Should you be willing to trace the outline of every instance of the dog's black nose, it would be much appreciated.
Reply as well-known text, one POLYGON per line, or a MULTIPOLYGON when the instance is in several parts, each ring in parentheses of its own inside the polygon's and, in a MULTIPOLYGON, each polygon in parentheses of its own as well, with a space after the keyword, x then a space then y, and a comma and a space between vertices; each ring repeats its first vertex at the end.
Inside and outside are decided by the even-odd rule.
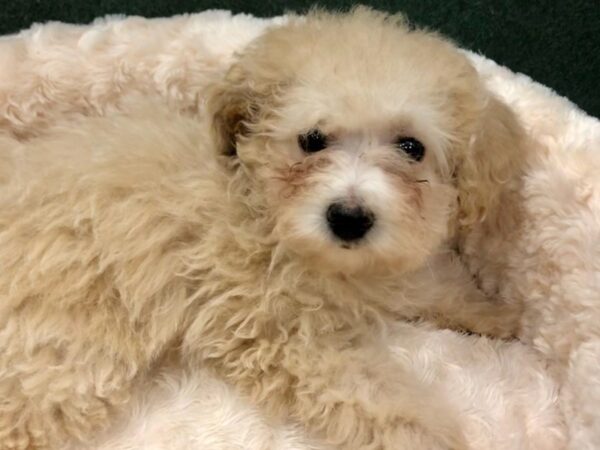
POLYGON ((329 227, 335 236, 346 242, 356 241, 364 237, 369 230, 373 225, 375 217, 371 211, 359 206, 349 206, 342 203, 333 203, 328 207, 326 215, 329 227))

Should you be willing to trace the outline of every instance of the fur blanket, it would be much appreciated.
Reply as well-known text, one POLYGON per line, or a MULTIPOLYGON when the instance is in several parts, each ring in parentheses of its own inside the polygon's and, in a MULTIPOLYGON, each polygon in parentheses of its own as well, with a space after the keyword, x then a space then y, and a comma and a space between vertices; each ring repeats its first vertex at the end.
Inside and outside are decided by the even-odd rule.
MULTIPOLYGON (((469 55, 491 88, 515 109, 530 135, 544 149, 526 177, 527 227, 514 242, 510 277, 503 282, 502 294, 517 297, 527 302, 520 342, 503 342, 431 328, 428 324, 398 324, 395 339, 389 343, 397 357, 416 376, 447 394, 460 408, 465 432, 473 449, 600 449, 600 176, 600 122, 584 114, 566 100, 523 75, 517 75, 477 55, 469 55)), ((286 19, 260 19, 216 11, 155 20, 114 17, 99 20, 88 27, 49 23, 0 40, 0 131, 25 139, 43 134, 46 127, 79 115, 103 114, 113 109, 126 109, 138 95, 159 95, 171 108, 191 114, 203 114, 203 89, 227 68, 234 53, 267 27, 286 19)), ((129 412, 90 447, 106 449, 322 449, 324 445, 310 442, 294 424, 272 423, 207 371, 168 366, 154 376, 154 382, 140 387, 129 412)))

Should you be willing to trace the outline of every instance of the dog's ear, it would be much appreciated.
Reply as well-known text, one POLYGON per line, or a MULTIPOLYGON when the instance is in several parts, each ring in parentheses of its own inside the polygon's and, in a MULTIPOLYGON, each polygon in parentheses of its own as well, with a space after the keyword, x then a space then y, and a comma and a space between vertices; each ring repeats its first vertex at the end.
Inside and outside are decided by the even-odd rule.
POLYGON ((468 151, 464 153, 456 172, 460 206, 460 224, 468 227, 478 222, 495 223, 499 214, 503 197, 508 192, 514 190, 524 166, 526 154, 525 134, 516 117, 508 106, 489 93, 483 109, 479 113, 478 124, 471 139, 468 151))
POLYGON ((257 112, 258 106, 254 100, 253 92, 247 77, 241 67, 234 65, 229 71, 224 79, 213 85, 208 91, 207 112, 211 121, 211 131, 213 140, 219 153, 228 156, 236 156, 236 143, 239 137, 248 135, 250 123, 257 112))
POLYGON ((240 140, 257 131, 261 125, 266 125, 266 121, 272 113, 275 97, 281 90, 283 83, 277 78, 278 74, 264 67, 260 70, 256 68, 254 63, 249 69, 243 59, 233 65, 223 79, 208 90, 207 111, 212 123, 211 129, 212 137, 220 154, 231 156, 237 156, 237 145, 240 140))

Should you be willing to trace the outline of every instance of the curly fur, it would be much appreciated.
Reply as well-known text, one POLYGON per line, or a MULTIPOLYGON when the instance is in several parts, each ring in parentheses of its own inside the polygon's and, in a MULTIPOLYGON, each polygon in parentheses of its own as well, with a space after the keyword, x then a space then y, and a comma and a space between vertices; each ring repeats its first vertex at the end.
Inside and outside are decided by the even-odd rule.
MULTIPOLYGON (((434 444, 430 435, 419 430, 421 426, 450 446, 461 446, 461 433, 452 422, 451 409, 435 391, 400 373, 382 345, 386 319, 378 305, 424 290, 426 283, 387 274, 347 277, 312 270, 300 259, 286 257, 273 266, 272 218, 252 209, 257 193, 248 194, 248 179, 215 158, 207 137, 194 120, 175 117, 149 107, 150 112, 106 119, 90 119, 73 127, 57 128, 42 140, 4 146, 4 152, 11 151, 16 173, 2 187, 1 243, 3 260, 1 328, 2 358, 2 443, 6 448, 57 447, 69 436, 84 440, 127 401, 132 382, 154 365, 168 347, 182 344, 186 359, 202 361, 273 414, 285 411, 343 446, 390 445, 400 439, 430 448, 434 444), (355 391, 365 376, 377 390, 355 391)), ((474 295, 481 302, 475 310, 496 308, 474 295)), ((411 295, 412 307, 424 307, 411 295)), ((423 301, 437 301, 425 291, 423 301)))
MULTIPOLYGON (((497 210, 496 208, 490 208, 490 205, 496 205, 507 199, 501 200, 505 191, 501 186, 515 186, 511 184, 511 174, 514 173, 513 170, 517 170, 521 167, 520 156, 523 152, 517 151, 520 148, 520 145, 512 146, 513 133, 519 134, 518 127, 514 127, 514 118, 511 117, 510 112, 506 111, 504 106, 499 103, 493 97, 485 96, 482 99, 483 108, 483 119, 474 121, 479 124, 475 128, 482 131, 474 134, 473 137, 470 137, 471 146, 471 153, 469 153, 469 156, 480 155, 473 158, 465 158, 459 161, 450 161, 455 162, 457 167, 462 168, 462 171, 459 170, 458 173, 459 186, 462 187, 471 186, 477 188, 470 193, 469 189, 460 189, 459 191, 461 196, 461 205, 464 207, 461 213, 463 220, 461 221, 461 226, 465 227, 469 233, 464 233, 464 236, 478 235, 477 231, 474 234, 469 234, 473 228, 473 224, 478 224, 479 222, 476 219, 484 218, 487 223, 492 225, 498 225, 498 221, 494 222, 495 213, 497 210), (494 148, 493 143, 504 142, 504 147, 496 147, 496 153, 493 154, 498 157, 500 160, 496 163, 495 158, 487 159, 485 157, 485 152, 492 148, 494 148), (505 152, 498 153, 498 150, 503 148, 513 149, 516 152, 512 153, 511 152, 505 153, 505 152), (486 136, 493 133, 494 139, 486 139, 486 136), (497 115, 496 113, 485 114, 486 111, 498 111, 497 115), (471 170, 468 169, 468 164, 473 164, 473 168, 471 170), (477 169, 477 163, 483 166, 479 170, 477 169), (491 123, 491 125, 487 125, 487 123, 491 123)), ((45 125, 51 123, 57 117, 64 113, 66 109, 68 114, 75 112, 89 114, 90 112, 101 112, 115 103, 119 103, 121 89, 127 92, 127 87, 119 84, 120 82, 118 77, 112 78, 110 83, 106 85, 106 91, 112 93, 105 97, 94 97, 94 100, 98 106, 98 110, 90 109, 88 107, 89 96, 85 88, 75 94, 72 89, 71 85, 61 87, 61 85, 47 85, 45 89, 36 90, 27 92, 29 84, 25 84, 21 90, 21 86, 19 86, 19 89, 6 90, 4 95, 8 92, 9 99, 1 104, 10 106, 4 117, 6 117, 5 127, 11 130, 14 133, 14 135, 21 139, 33 135, 38 134, 43 129, 45 125), (31 101, 25 101, 24 97, 19 98, 19 95, 30 95, 31 101), (46 102, 49 105, 58 105, 56 108, 49 108, 47 106, 44 106, 46 102), (77 100, 73 97, 73 103, 69 99, 69 95, 77 97, 77 100), (60 93, 71 93, 64 97, 59 95, 60 93), (17 115, 14 112, 19 111, 17 115), (83 103, 81 101, 83 99, 83 103)), ((21 338, 19 336, 24 336, 19 334, 22 330, 27 330, 28 325, 39 331, 39 336, 48 340, 42 342, 50 342, 54 339, 60 340, 64 344, 66 340, 68 344, 70 342, 69 337, 76 333, 68 323, 61 324, 61 320, 67 322, 70 320, 62 316, 62 313, 56 311, 49 311, 48 317, 55 317, 53 324, 51 320, 49 320, 50 324, 46 328, 41 325, 41 322, 44 322, 41 318, 41 314, 36 317, 35 314, 31 314, 31 323, 28 315, 27 308, 23 308, 23 312, 19 312, 18 319, 11 319, 15 323, 6 329, 11 330, 8 333, 15 331, 15 339, 17 341, 21 338), (57 326, 55 336, 52 335, 54 333, 54 326, 57 326)), ((482 264, 480 256, 474 251, 469 250, 469 244, 463 244, 463 248, 468 249, 465 251, 465 258, 469 258, 471 261, 476 261, 476 263, 471 264, 474 269, 477 272, 483 287, 486 287, 493 274, 506 273, 504 270, 496 270, 498 267, 507 267, 507 265, 499 266, 499 264, 505 264, 496 257, 500 251, 506 249, 506 246, 496 244, 496 247, 491 245, 483 248, 492 249, 486 254, 486 259, 482 264), (482 269, 491 267, 492 269, 482 269)), ((121 243, 131 242, 131 245, 134 245, 134 242, 131 242, 136 233, 132 232, 132 234, 125 233, 129 226, 133 230, 144 230, 147 225, 154 231, 154 227, 156 227, 158 235, 162 236, 158 230, 161 226, 159 224, 152 224, 150 227, 150 217, 146 217, 146 221, 142 220, 136 229, 134 226, 135 219, 125 220, 128 217, 124 214, 131 211, 132 213, 137 210, 130 206, 139 200, 145 207, 153 205, 153 203, 148 200, 149 205, 144 204, 144 197, 136 200, 133 203, 130 203, 131 199, 124 200, 121 207, 116 207, 116 211, 112 211, 112 219, 115 224, 114 217, 118 217, 120 220, 123 220, 123 226, 120 232, 119 230, 114 230, 117 235, 127 236, 127 240, 121 243)), ((52 247, 42 248, 44 245, 36 244, 36 242, 30 242, 30 237, 34 232, 37 233, 41 227, 40 224, 49 223, 52 222, 52 226, 56 225, 58 227, 60 221, 58 216, 52 214, 53 208, 48 208, 44 211, 42 205, 36 217, 33 217, 35 214, 33 214, 29 221, 30 233, 26 233, 22 237, 21 243, 25 243, 35 250, 30 258, 36 255, 41 255, 49 248, 52 247), (57 222, 52 222, 52 220, 58 220, 57 222), (36 226, 35 222, 38 221, 36 226), (46 214, 46 211, 50 211, 46 214)), ((98 381, 98 384, 92 388, 90 386, 82 386, 81 397, 86 402, 86 392, 97 391, 93 394, 96 395, 98 391, 98 386, 102 385, 101 391, 104 392, 105 386, 110 385, 111 388, 124 381, 127 383, 129 378, 129 375, 126 370, 131 370, 131 373, 137 373, 137 367, 132 367, 136 365, 129 364, 130 361, 123 362, 123 367, 119 368, 119 372, 122 368, 125 375, 120 378, 111 378, 112 374, 108 376, 104 380, 101 377, 94 381, 98 381)), ((14 173, 20 173, 24 176, 27 172, 20 172, 17 170, 20 166, 20 162, 17 162, 18 158, 11 156, 21 151, 19 150, 15 152, 11 151, 9 156, 3 152, 2 155, 2 167, 1 167, 0 178, 4 184, 10 181, 12 183, 14 180, 14 173)), ((86 332, 83 342, 90 344, 89 348, 82 344, 80 348, 88 352, 90 360, 92 360, 97 363, 99 368, 101 367, 109 373, 110 365, 112 363, 101 359, 97 361, 95 359, 97 355, 94 354, 94 346, 91 344, 95 343, 92 335, 86 332), (108 365, 102 366, 105 362, 108 365)), ((164 243, 169 248, 169 253, 172 251, 178 253, 181 249, 177 246, 177 243, 189 242, 186 240, 194 237, 185 234, 188 232, 179 230, 175 234, 178 236, 175 238, 175 242, 171 242, 165 234, 163 237, 165 240, 158 240, 159 243, 164 243), (183 239, 181 236, 185 236, 183 239)), ((235 319, 232 325, 236 326, 236 320, 241 338, 243 340, 248 338, 244 338, 244 336, 252 336, 251 333, 258 331, 256 329, 252 329, 251 324, 248 323, 249 321, 245 322, 245 318, 235 319)), ((136 179, 136 170, 135 165, 131 164, 122 173, 126 172, 128 177, 132 176, 132 182, 135 184, 136 182, 145 182, 144 189, 150 189, 153 179, 148 177, 142 181, 143 176, 136 179), (132 174, 129 174, 129 171, 132 171, 132 174)), ((159 205, 154 204, 154 207, 158 208, 155 211, 159 211, 162 208, 166 207, 169 212, 166 214, 165 220, 170 218, 170 214, 175 214, 168 208, 177 209, 180 214, 184 209, 182 204, 182 209, 179 210, 179 204, 181 204, 179 197, 176 203, 174 199, 170 201, 167 198, 164 204, 162 203, 159 205)), ((156 288, 160 284, 160 276, 156 279, 153 277, 153 271, 155 269, 149 259, 147 265, 140 266, 148 269, 149 273, 147 274, 136 273, 140 281, 149 280, 158 283, 154 285, 156 288)), ((65 195, 66 197, 58 198, 55 200, 57 203, 62 203, 65 198, 74 198, 77 197, 77 189, 71 189, 69 185, 68 177, 62 186, 65 192, 61 192, 58 197, 65 195), (68 194, 74 197, 68 197, 68 194)), ((38 377, 43 373, 47 374, 47 372, 40 372, 36 374, 33 374, 34 369, 29 383, 24 383, 32 389, 29 392, 32 393, 35 389, 35 386, 44 386, 45 380, 35 377, 33 375, 37 375, 38 377)), ((37 359, 37 362, 43 364, 44 358, 51 362, 56 360, 62 361, 70 359, 59 351, 56 354, 44 355, 42 358, 37 359)), ((139 353, 145 353, 147 349, 151 349, 154 337, 151 337, 148 342, 141 338, 138 342, 141 342, 143 349, 134 349, 135 342, 132 342, 132 350, 139 351, 139 353)), ((156 327, 165 333, 165 339, 161 342, 158 338, 159 347, 169 340, 166 337, 171 331, 162 327, 167 321, 162 321, 159 317, 156 327)), ((114 311, 110 311, 110 301, 102 304, 107 305, 102 307, 107 309, 106 317, 110 317, 111 320, 111 326, 116 325, 115 327, 118 330, 115 336, 119 334, 119 322, 110 317, 114 311)), ((131 306, 132 317, 142 317, 146 312, 141 305, 131 306)), ((152 362, 156 360, 157 354, 152 354, 151 350, 142 356, 140 367, 143 367, 146 361, 152 362)), ((535 324, 531 320, 527 328, 527 321, 524 327, 526 330, 530 330, 533 334, 531 337, 534 343, 539 342, 533 336, 537 333, 535 330, 542 329, 535 324)), ((48 193, 40 183, 36 191, 34 190, 31 199, 35 198, 35 192, 38 192, 40 199, 53 190, 51 189, 52 184, 48 187, 48 193)), ((179 126, 186 129, 194 130, 195 124, 182 125, 179 121, 176 125, 173 125, 174 134, 186 134, 179 130, 179 126)), ((119 389, 110 392, 111 399, 109 403, 117 404, 124 400, 118 392, 119 389)), ((173 83, 171 86, 174 88, 164 92, 164 94, 168 99, 171 95, 178 95, 180 85, 181 83, 173 83)), ((189 91, 189 95, 193 97, 192 103, 198 105, 199 98, 197 93, 199 88, 198 86, 192 86, 189 91)), ((150 252, 150 248, 138 249, 138 255, 141 259, 136 262, 130 261, 132 263, 132 271, 134 266, 141 261, 147 259, 144 252, 150 252)), ((71 283, 71 278, 59 279, 56 276, 53 282, 55 282, 71 288, 76 285, 71 283)), ((48 160, 38 161, 39 167, 45 170, 52 167, 52 158, 48 158, 48 160)), ((98 422, 95 417, 94 420, 98 426, 102 422, 101 418, 103 411, 106 411, 107 402, 103 400, 102 405, 97 410, 101 412, 98 417, 98 422)), ((113 245, 116 256, 118 253, 119 257, 127 251, 127 246, 119 245, 113 245)), ((64 366, 68 367, 70 363, 72 366, 77 365, 77 370, 83 371, 91 371, 89 365, 86 367, 86 364, 71 364, 76 361, 72 361, 64 366)), ((159 266, 157 270, 160 270, 160 267, 169 267, 172 272, 173 267, 177 268, 178 266, 175 264, 170 264, 173 261, 167 258, 162 263, 164 266, 159 266)), ((378 298, 379 292, 372 292, 372 297, 369 295, 365 297, 366 300, 372 298, 380 303, 385 299, 385 296, 378 298)), ((578 353, 583 355, 593 355, 593 351, 591 352, 589 350, 591 347, 590 345, 582 345, 581 348, 582 351, 578 353)), ((242 241, 242 237, 237 235, 241 233, 243 236, 244 229, 239 227, 235 229, 235 239, 231 238, 233 243, 235 240, 242 241)), ((92 264, 97 264, 92 255, 95 250, 89 248, 83 248, 87 246, 82 244, 82 250, 86 250, 90 254, 90 259, 87 260, 92 262, 92 264)), ((233 370, 234 372, 239 369, 239 360, 236 361, 229 360, 231 368, 226 370, 233 370), (237 364, 238 368, 234 367, 237 364)), ((219 351, 226 350, 228 345, 232 344, 227 342, 220 342, 219 345, 220 346, 215 357, 218 358, 219 351)), ((68 152, 68 150, 65 150, 66 155, 59 157, 62 158, 61 161, 68 161, 73 158, 73 152, 68 152)), ((13 149, 18 146, 10 140, 8 140, 2 145, 5 148, 13 149)), ((73 262, 65 260, 60 262, 56 267, 60 267, 62 269, 68 267, 73 262)), ((121 191, 127 191, 123 186, 118 186, 118 182, 114 192, 115 194, 120 192, 126 197, 127 192, 121 192, 121 191)), ((37 273, 35 271, 32 271, 31 280, 41 279, 42 272, 37 273)), ((162 81, 156 81, 156 79, 149 82, 149 91, 155 88, 152 86, 155 83, 156 85, 162 85, 162 81)), ((239 124, 239 118, 243 118, 243 114, 227 125, 226 128, 231 129, 232 124, 239 124)), ((248 255, 252 255, 250 258, 255 258, 261 259, 261 253, 250 251, 248 255)), ((95 75, 79 74, 78 76, 82 78, 77 78, 77 80, 83 79, 91 76, 103 76, 97 73, 95 75)), ((555 350, 553 346, 543 347, 548 349, 544 353, 552 355, 555 350)), ((262 390, 262 386, 252 386, 246 389, 251 391, 255 389, 259 392, 262 390)), ((149 292, 140 291, 139 293, 151 299, 151 295, 147 295, 152 293, 152 287, 149 292)), ((552 303, 558 306, 557 313, 560 318, 560 309, 561 300, 559 298, 557 302, 552 303)), ((156 139, 152 145, 144 139, 142 141, 145 146, 147 142, 149 148, 155 148, 156 139)), ((187 327, 187 323, 182 323, 177 332, 173 336, 179 336, 179 330, 187 327)), ((61 303, 63 300, 65 305, 69 304, 68 297, 70 294, 69 289, 65 289, 69 295, 66 296, 67 299, 61 299, 61 303)), ((9 382, 5 392, 13 392, 12 388, 14 385, 9 382)), ((217 251, 214 254, 218 256, 214 256, 216 262, 224 254, 217 251)), ((565 330, 564 328, 561 335, 566 337, 571 334, 566 331, 569 331, 569 327, 565 330)), ((172 307, 170 302, 163 314, 170 314, 169 311, 172 307)), ((138 81, 134 73, 129 80, 133 83, 138 81)), ((132 136, 136 138, 140 136, 135 136, 135 123, 132 124, 132 136)), ((85 427, 79 429, 80 435, 87 434, 85 427)), ((197 339, 204 339, 204 336, 194 337, 190 342, 197 342, 197 339)), ((231 149, 231 139, 225 140, 220 145, 223 148, 223 143, 228 143, 231 149)), ((113 66, 111 65, 107 67, 105 73, 113 71, 113 66)), ((64 230, 66 232, 72 228, 72 224, 67 224, 64 230)), ((244 128, 234 129, 235 133, 240 133, 240 129, 242 132, 246 132, 244 128)), ((591 371, 588 370, 589 375, 583 379, 590 379, 590 376, 593 376, 593 369, 591 371)), ((169 294, 174 296, 169 298, 176 298, 178 293, 169 291, 169 294)), ((128 326, 123 327, 123 330, 120 330, 126 334, 129 330, 128 326)), ((582 376, 585 372, 583 370, 579 372, 573 371, 574 376, 580 373, 582 376)), ((79 377, 79 374, 84 372, 78 372, 76 376, 78 380, 83 380, 85 377, 79 377)), ((187 310, 184 315, 186 318, 191 317, 191 314, 187 310)), ((552 317, 558 317, 552 314, 547 315, 548 319, 545 320, 552 320, 552 317)), ((36 343, 32 342, 26 344, 32 346, 31 348, 36 348, 36 343)), ((73 417, 77 418, 76 409, 72 411, 69 414, 73 414, 73 417)), ((75 159, 72 164, 76 167, 80 162, 75 159)), ((101 292, 102 286, 95 286, 94 289, 101 292)), ((193 216, 193 208, 185 213, 193 216)), ((85 138, 85 133, 77 137, 78 140, 85 138)), ((134 149, 139 145, 137 142, 135 144, 132 143, 131 148, 134 149)), ((526 298, 531 291, 528 292, 524 288, 525 294, 522 295, 526 298)), ((190 108, 186 106, 180 108, 188 112, 190 108)), ((45 352, 37 352, 35 358, 37 358, 45 352)), ((139 75, 140 80, 147 80, 147 77, 139 75)), ((219 173, 219 170, 215 169, 214 173, 211 171, 211 180, 214 173, 219 173)), ((108 293, 106 298, 116 300, 110 296, 113 294, 108 293)), ((31 86, 38 86, 38 81, 31 83, 31 86)), ((63 171, 63 167, 58 168, 56 174, 63 171)), ((217 136, 229 136, 232 134, 217 134, 217 136)), ((517 271, 520 265, 512 263, 517 271)), ((129 55, 128 58, 135 60, 135 55, 129 55)), ((251 250, 255 247, 250 246, 243 251, 251 250)), ((79 287, 85 285, 85 278, 81 281, 81 285, 79 287)), ((60 386, 57 386, 59 389, 56 391, 59 396, 61 391, 60 386)), ((69 434, 76 428, 74 427, 68 429, 69 434)), ((358 311, 365 307, 365 305, 358 306, 358 311)), ((99 125, 100 128, 109 126, 107 124, 99 125)), ((79 39, 79 35, 76 32, 72 34, 79 39)), ((71 218, 73 217, 73 212, 65 213, 65 215, 71 214, 71 218)), ((530 316, 533 318, 537 317, 535 312, 530 316)), ((64 377, 57 377, 58 379, 65 379, 65 384, 68 384, 64 377)), ((262 323, 261 320, 264 320, 264 318, 255 322, 258 324, 262 323)), ((19 67, 19 64, 15 64, 9 67, 19 67)), ((90 225, 85 225, 85 220, 82 223, 84 226, 83 229, 90 225)), ((184 271, 184 275, 190 275, 190 272, 184 271)), ((81 54, 81 49, 76 52, 78 56, 81 54)), ((96 166, 93 167, 92 173, 96 172, 96 166)), ((161 183, 160 189, 156 189, 162 192, 163 187, 161 183)), ((521 213, 526 215, 527 211, 521 210, 521 213)), ((31 420, 35 430, 35 420, 31 420)), ((157 135, 154 136, 160 141, 161 137, 157 135)), ((107 216, 106 224, 111 223, 107 216)), ((23 274, 24 280, 26 271, 24 270, 21 273, 23 274)), ((18 351, 13 354, 13 357, 17 357, 18 351)), ((200 131, 189 131, 192 133, 200 133, 200 131)), ((39 172, 33 171, 32 173, 35 173, 37 178, 39 172)), ((586 439, 578 438, 581 443, 586 439)), ((247 233, 249 237, 255 230, 253 229, 251 233, 247 233)), ((107 261, 107 267, 110 267, 110 261, 107 261)), ((454 408, 449 407, 448 411, 453 411, 454 408)), ((14 421, 9 421, 9 425, 13 425, 14 421)), ((27 180, 27 177, 23 177, 22 182, 27 180)), ((219 72, 221 68, 215 69, 215 72, 219 72)), ((73 239, 78 236, 71 236, 69 239, 73 239)), ((320 289, 323 287, 317 284, 317 288, 320 289)), ((152 118, 146 118, 151 121, 156 120, 152 118)), ((574 365, 574 367, 584 367, 580 365, 574 365)), ((158 119, 161 124, 164 119, 158 119)), ((51 180, 54 175, 48 175, 51 180)), ((593 418, 593 413, 583 413, 589 415, 591 414, 593 418)), ((125 276, 121 281, 126 282, 125 276)), ((215 295, 219 292, 214 292, 210 294, 215 295)), ((134 258, 136 252, 132 254, 132 258, 134 258)), ((254 350, 248 352, 250 356, 254 350)), ((100 395, 100 398, 104 399, 109 397, 103 397, 100 395)), ((7 80, 13 80, 14 78, 10 77, 7 80)), ((168 165, 165 161, 164 164, 166 168, 168 165)), ((507 195, 506 198, 515 198, 507 195)), ((240 261, 236 261, 236 264, 241 264, 240 261)), ((181 104, 187 104, 185 100, 181 104)), ((81 185, 83 190, 85 183, 81 185)), ((107 208, 107 212, 113 207, 107 208)), ((196 220, 192 217, 192 223, 196 220)), ((506 236, 499 232, 500 236, 506 236)), ((257 280, 253 280, 255 286, 257 280)), ((73 399, 75 405, 77 399, 73 399)), ((294 276, 300 277, 299 273, 294 276)), ((110 236, 106 235, 105 237, 108 239, 110 236)), ((89 86, 84 83, 82 86, 89 86)), ((138 134, 146 133, 141 131, 138 134)), ((178 257, 174 257, 175 260, 178 260, 178 257)), ((43 288, 43 285, 40 285, 40 289, 43 288)), ((349 308, 349 311, 352 311, 352 307, 349 308)), ((544 339, 548 340, 547 336, 544 337, 544 339)), ((37 439, 34 432, 34 439, 37 439)), ((113 134, 113 129, 109 134, 113 134)), ((142 285, 137 288, 142 289, 142 285)), ((84 315, 89 318, 89 314, 84 315)), ((476 246, 471 247, 475 250, 476 246)), ((47 80, 47 78, 43 78, 42 80, 47 80)), ((66 239, 65 237, 61 237, 61 239, 66 239)), ((265 349, 259 349, 264 352, 265 349)), ((28 445, 21 442, 22 445, 28 445)), ((256 319, 256 317, 253 317, 252 320, 256 319)), ((136 123, 140 123, 135 119, 136 123)), ((152 136, 148 138, 152 140, 152 136)), ((123 335, 119 336, 119 340, 123 335)), ((565 354, 569 354, 568 350, 565 354)), ((515 278, 510 278, 511 281, 515 278)), ((30 300, 34 297, 29 297, 30 300)), ((50 306, 49 309, 54 309, 50 306)), ((119 342, 119 347, 122 344, 119 342)), ((583 361, 583 358, 578 358, 583 361)), ((589 404, 591 405, 594 403, 591 402, 589 404)), ((200 137, 206 138, 202 135, 200 137)), ((224 231, 220 229, 219 232, 224 231)), ((488 236, 487 233, 483 235, 488 236)), ((530 234, 534 236, 535 233, 530 234)), ((85 255, 86 252, 81 253, 85 255)), ((48 259, 46 263, 49 264, 48 259)), ((166 133, 169 134, 167 129, 166 133)), ((110 410, 112 407, 107 408, 110 410)), ((461 114, 461 117, 465 117, 461 114)), ((72 137, 70 139, 76 139, 72 137)), ((62 278, 62 272, 60 277, 62 278)), ((105 276, 103 272, 102 276, 105 276)), ((450 313, 452 312, 450 307, 450 313)), ((131 313, 127 311, 127 314, 131 313)), ((585 334, 587 337, 589 334, 585 334)), ((175 338, 175 342, 178 338, 175 338)), ((162 163, 156 165, 161 165, 162 163)), ((74 277, 77 278, 75 274, 74 277)), ((207 339, 212 339, 209 337, 207 339)), ((585 431, 583 434, 585 436, 585 431)), ((54 241, 54 237, 52 239, 54 241)), ((262 255, 264 257, 264 253, 262 255)))

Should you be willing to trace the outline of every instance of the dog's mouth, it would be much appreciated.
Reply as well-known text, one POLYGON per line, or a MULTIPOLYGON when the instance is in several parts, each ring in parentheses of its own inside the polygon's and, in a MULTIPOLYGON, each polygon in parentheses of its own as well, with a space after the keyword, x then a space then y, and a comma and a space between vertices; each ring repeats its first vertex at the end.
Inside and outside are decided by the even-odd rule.
POLYGON ((366 244, 366 239, 363 239, 351 242, 347 242, 336 238, 335 237, 333 238, 340 249, 346 250, 353 251, 365 246, 366 244))
POLYGON ((330 234, 330 240, 337 248, 348 251, 348 252, 353 251, 357 251, 368 246, 371 239, 364 238, 355 240, 350 242, 341 239, 334 235, 330 234))

